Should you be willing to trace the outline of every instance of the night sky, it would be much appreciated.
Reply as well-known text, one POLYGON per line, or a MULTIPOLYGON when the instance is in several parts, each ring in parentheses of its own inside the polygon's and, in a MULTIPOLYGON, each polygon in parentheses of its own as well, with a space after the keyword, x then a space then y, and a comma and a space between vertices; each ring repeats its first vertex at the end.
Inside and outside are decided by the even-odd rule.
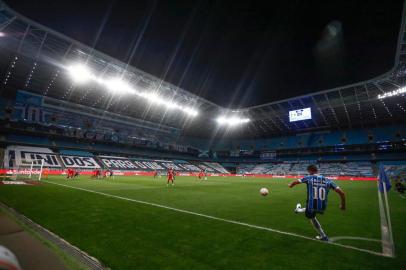
POLYGON ((160 1, 146 0, 123 1, 101 0, 96 1, 16 0, 6 0, 8 4, 17 11, 36 21, 112 56, 218 104, 227 107, 241 107, 260 104, 348 84, 371 78, 389 70, 393 65, 400 23, 403 1, 353 1, 334 0, 324 1, 214 1, 176 0, 160 1))

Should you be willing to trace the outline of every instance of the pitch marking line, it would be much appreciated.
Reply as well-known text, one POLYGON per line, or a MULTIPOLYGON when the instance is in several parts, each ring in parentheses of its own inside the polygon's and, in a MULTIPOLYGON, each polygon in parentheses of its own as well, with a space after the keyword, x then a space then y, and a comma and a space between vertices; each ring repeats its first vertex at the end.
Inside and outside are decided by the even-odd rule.
POLYGON ((361 237, 345 236, 335 236, 337 237, 333 237, 329 238, 330 241, 335 242, 341 240, 348 240, 346 239, 353 240, 359 240, 366 241, 377 242, 381 242, 381 240, 379 239, 367 238, 361 237))
MULTIPOLYGON (((160 185, 162 186, 155 186, 153 187, 149 186, 145 186, 137 188, 119 188, 103 189, 98 192, 111 191, 139 191, 155 189, 160 189, 164 190, 165 189, 170 189, 178 187, 175 185, 174 187, 172 186, 167 187, 166 185, 164 186, 160 185)), ((181 185, 181 187, 194 187, 197 185, 181 185)), ((215 186, 217 185, 208 184, 200 187, 215 186)))
POLYGON ((322 244, 327 244, 337 246, 348 249, 355 250, 366 253, 379 256, 386 257, 392 257, 385 254, 366 249, 356 247, 348 245, 341 244, 333 242, 325 242, 309 237, 298 234, 260 226, 242 222, 235 221, 217 217, 199 213, 167 206, 149 202, 142 201, 110 194, 87 189, 61 184, 43 180, 43 182, 56 185, 65 187, 67 188, 79 190, 100 195, 104 196, 142 204, 156 207, 170 210, 183 213, 202 217, 210 219, 243 226, 256 229, 268 231, 284 235, 287 235, 308 240, 315 241, 322 244))

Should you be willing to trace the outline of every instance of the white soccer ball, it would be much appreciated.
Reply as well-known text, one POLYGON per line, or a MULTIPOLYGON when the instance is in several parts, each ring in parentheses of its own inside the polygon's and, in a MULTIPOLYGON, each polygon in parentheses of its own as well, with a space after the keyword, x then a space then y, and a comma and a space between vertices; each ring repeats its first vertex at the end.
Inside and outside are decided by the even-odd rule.
POLYGON ((266 188, 264 187, 260 189, 260 194, 263 196, 267 196, 269 194, 269 190, 266 188))
POLYGON ((9 270, 21 270, 21 268, 18 261, 16 257, 10 250, 5 247, 0 245, 0 269, 9 270))

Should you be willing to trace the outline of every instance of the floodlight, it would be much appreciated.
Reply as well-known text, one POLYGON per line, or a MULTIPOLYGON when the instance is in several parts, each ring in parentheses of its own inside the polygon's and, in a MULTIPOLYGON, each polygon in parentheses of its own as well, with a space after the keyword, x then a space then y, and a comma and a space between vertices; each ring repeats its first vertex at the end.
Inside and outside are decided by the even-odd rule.
POLYGON ((190 107, 185 107, 177 103, 176 103, 164 96, 160 96, 157 92, 142 92, 138 90, 129 83, 123 80, 119 77, 107 78, 102 77, 98 75, 93 75, 89 69, 85 65, 81 64, 74 64, 66 68, 73 80, 77 83, 83 83, 87 82, 91 80, 102 86, 106 87, 110 91, 114 93, 122 94, 126 93, 136 95, 145 99, 151 103, 151 104, 162 105, 169 109, 176 109, 182 111, 188 115, 194 117, 198 115, 198 111, 190 107))
POLYGON ((165 100, 161 98, 158 94, 154 93, 149 93, 144 96, 152 103, 159 104, 165 104, 166 102, 165 100))
POLYGON ((180 108, 182 107, 177 104, 173 102, 168 102, 165 104, 168 109, 182 109, 180 108))
POLYGON ((220 116, 222 117, 219 117, 215 120, 221 125, 234 126, 250 122, 250 119, 248 118, 243 118, 232 116, 234 117, 230 117, 220 116))
POLYGON ((144 92, 142 93, 137 93, 138 95, 143 97, 149 101, 151 103, 165 106, 169 109, 177 109, 182 111, 186 113, 190 116, 194 117, 198 115, 197 111, 189 107, 184 107, 172 101, 166 101, 164 97, 159 96, 157 93, 153 92, 149 92, 149 93, 144 92))
POLYGON ((220 117, 215 120, 220 124, 225 124, 226 123, 226 119, 224 117, 220 117))
POLYGON ((135 91, 136 90, 132 89, 130 85, 119 78, 112 78, 112 79, 104 81, 105 86, 111 91, 115 92, 116 93, 134 93, 135 91))
POLYGON ((76 64, 69 67, 68 68, 69 73, 73 80, 77 83, 84 83, 88 81, 93 77, 89 69, 85 66, 80 64, 76 64))
POLYGON ((383 99, 389 97, 395 96, 402 95, 406 93, 406 87, 403 87, 399 88, 395 90, 381 94, 378 95, 378 99, 383 99))
POLYGON ((188 107, 182 107, 181 110, 185 112, 189 115, 194 117, 198 115, 198 112, 192 108, 188 107))

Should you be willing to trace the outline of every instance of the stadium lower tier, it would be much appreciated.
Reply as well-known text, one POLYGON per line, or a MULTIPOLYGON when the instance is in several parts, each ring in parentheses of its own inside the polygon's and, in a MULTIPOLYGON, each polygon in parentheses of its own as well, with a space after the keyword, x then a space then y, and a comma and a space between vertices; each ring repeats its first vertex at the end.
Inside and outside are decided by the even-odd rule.
POLYGON ((54 151, 49 148, 24 146, 18 145, 11 145, 4 149, 1 155, 3 158, 3 169, 28 169, 32 167, 37 169, 41 166, 46 169, 53 170, 75 169, 82 171, 102 170, 144 172, 165 171, 171 168, 180 173, 189 173, 205 171, 207 173, 225 174, 229 173, 225 168, 218 163, 214 162, 207 162, 189 161, 177 159, 168 160, 166 159, 147 159, 143 158, 118 156, 104 155, 94 155, 93 153, 84 151, 60 150, 58 152, 54 151))
MULTIPOLYGON (((11 169, 0 169, 0 175, 5 176, 11 176, 15 174, 24 175, 26 176, 30 174, 35 175, 41 174, 42 178, 47 177, 50 175, 68 175, 67 170, 47 170, 46 175, 44 172, 37 169, 30 170, 30 169, 19 170, 11 169)), ((271 175, 251 174, 253 175, 236 174, 226 173, 228 174, 216 173, 207 173, 204 177, 228 177, 263 178, 270 178, 281 179, 279 178, 292 179, 301 178, 305 175, 271 175)), ((114 170, 111 176, 153 176, 156 174, 154 172, 142 171, 126 171, 114 170)), ((357 177, 347 176, 329 176, 330 179, 337 180, 369 181, 376 181, 378 177, 357 177)), ((175 175, 180 176, 198 177, 201 176, 199 172, 191 172, 187 173, 183 172, 179 172, 175 175)), ((79 175, 95 176, 94 175, 93 171, 84 171, 80 171, 79 175)), ((32 180, 26 177, 27 178, 21 178, 21 180, 32 180)), ((99 177, 108 177, 103 174, 99 177)), ((158 175, 162 177, 162 174, 158 175)), ((1 180, 0 184, 2 184, 1 180)))
MULTIPOLYGON (((313 161, 291 162, 287 161, 283 163, 244 163, 237 165, 237 170, 227 170, 230 164, 214 162, 205 162, 193 160, 171 159, 150 159, 144 158, 102 155, 97 155, 86 151, 62 150, 54 151, 49 148, 24 146, 18 145, 11 145, 6 148, 1 150, 2 167, 1 174, 27 174, 31 173, 38 174, 41 170, 41 168, 46 170, 47 174, 66 174, 66 169, 73 169, 85 175, 90 174, 96 170, 105 170, 112 171, 114 175, 152 175, 156 172, 163 175, 169 168, 173 168, 179 175, 192 176, 196 176, 203 171, 209 176, 231 176, 276 178, 296 178, 307 174, 306 169, 309 164, 313 163, 317 163, 321 173, 334 179, 367 180, 376 180, 377 170, 377 165, 368 161, 358 162, 334 162, 324 163, 313 161)), ((392 162, 393 165, 406 167, 406 161, 398 161, 396 164, 392 162)))
MULTIPOLYGON (((241 164, 238 168, 238 173, 243 174, 263 174, 280 175, 291 174, 304 175, 307 173, 306 168, 312 163, 308 162, 302 162, 300 163, 281 163, 277 164, 273 163, 265 163, 253 165, 251 164, 241 164)), ((358 176, 371 177, 375 175, 373 172, 373 168, 371 162, 355 162, 337 163, 332 162, 328 163, 319 163, 319 171, 326 175, 335 175, 358 176)))

